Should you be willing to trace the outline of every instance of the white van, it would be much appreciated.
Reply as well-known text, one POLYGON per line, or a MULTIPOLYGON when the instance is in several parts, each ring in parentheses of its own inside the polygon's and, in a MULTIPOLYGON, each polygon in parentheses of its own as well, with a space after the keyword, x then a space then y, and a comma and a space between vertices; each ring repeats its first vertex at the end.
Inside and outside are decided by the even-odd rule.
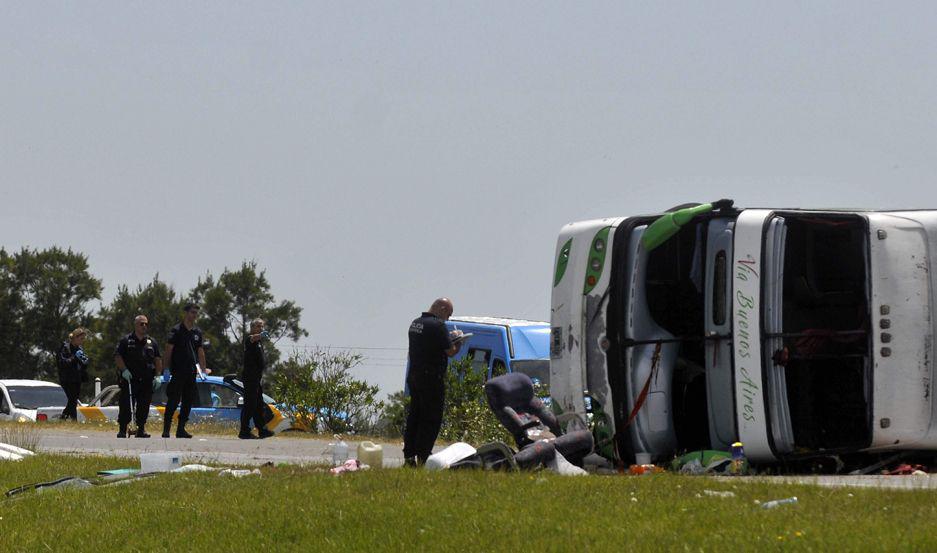
POLYGON ((741 440, 751 461, 770 462, 834 453, 886 450, 937 450, 937 405, 932 396, 934 349, 934 280, 930 259, 937 251, 937 210, 890 211, 777 209, 735 209, 729 200, 714 204, 684 205, 665 214, 605 219, 569 224, 559 234, 553 280, 551 331, 551 392, 556 410, 572 418, 591 419, 600 454, 628 461, 639 451, 660 459, 681 451, 728 448, 733 441, 741 440))

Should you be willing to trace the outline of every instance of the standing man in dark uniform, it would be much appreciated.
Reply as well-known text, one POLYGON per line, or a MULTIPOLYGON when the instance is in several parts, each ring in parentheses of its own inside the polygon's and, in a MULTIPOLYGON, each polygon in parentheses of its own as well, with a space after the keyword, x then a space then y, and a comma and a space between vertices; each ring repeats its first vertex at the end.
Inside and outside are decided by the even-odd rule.
POLYGON ((274 433, 266 429, 263 417, 263 400, 261 379, 266 366, 265 352, 262 341, 270 336, 264 328, 265 322, 259 318, 251 321, 250 334, 244 338, 244 367, 241 377, 244 388, 243 403, 240 418, 240 429, 238 437, 242 439, 266 438, 274 435, 274 433), (255 437, 251 432, 250 427, 251 419, 260 436, 255 437))
POLYGON ((126 438, 127 428, 131 418, 131 402, 134 402, 136 419, 136 438, 150 438, 145 431, 152 395, 161 383, 162 365, 158 343, 147 334, 148 320, 145 315, 138 315, 134 320, 134 331, 121 339, 116 347, 115 360, 120 375, 119 384, 120 390, 118 420, 119 426, 118 438, 126 438))
POLYGON ((163 438, 169 438, 173 416, 181 401, 178 425, 175 435, 178 438, 192 438, 185 428, 193 403, 197 399, 196 375, 205 369, 206 365, 202 331, 194 324, 201 308, 196 303, 187 303, 184 308, 184 320, 172 328, 167 341, 166 354, 171 375, 171 379, 167 387, 167 402, 164 414, 163 438))
POLYGON ((430 454, 441 427, 445 396, 444 383, 449 357, 456 355, 461 347, 460 333, 456 330, 450 335, 444 323, 453 314, 453 304, 448 298, 440 298, 433 303, 430 309, 412 322, 409 329, 409 368, 407 379, 410 395, 410 402, 404 435, 404 455, 406 464, 412 466, 423 465, 430 454))

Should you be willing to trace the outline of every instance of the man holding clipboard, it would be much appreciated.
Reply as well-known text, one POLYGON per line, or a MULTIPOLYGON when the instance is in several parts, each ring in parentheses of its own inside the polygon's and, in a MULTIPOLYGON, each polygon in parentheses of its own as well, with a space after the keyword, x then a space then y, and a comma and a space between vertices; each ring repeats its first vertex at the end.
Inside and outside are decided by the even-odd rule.
POLYGON ((404 455, 407 466, 423 465, 430 454, 441 427, 445 394, 445 374, 448 368, 448 358, 459 353, 465 337, 461 331, 448 332, 445 323, 453 314, 453 303, 447 298, 440 298, 434 301, 430 309, 412 322, 408 331, 409 345, 409 368, 407 379, 410 395, 410 401, 404 436, 404 455))
POLYGON ((189 303, 184 306, 185 315, 182 322, 171 328, 164 358, 169 360, 171 379, 167 387, 167 402, 164 414, 163 438, 169 438, 174 413, 180 404, 178 427, 175 434, 176 438, 193 438, 185 429, 194 400, 197 396, 196 377, 205 378, 203 370, 206 365, 205 352, 203 346, 203 333, 195 324, 200 308, 198 304, 189 303))

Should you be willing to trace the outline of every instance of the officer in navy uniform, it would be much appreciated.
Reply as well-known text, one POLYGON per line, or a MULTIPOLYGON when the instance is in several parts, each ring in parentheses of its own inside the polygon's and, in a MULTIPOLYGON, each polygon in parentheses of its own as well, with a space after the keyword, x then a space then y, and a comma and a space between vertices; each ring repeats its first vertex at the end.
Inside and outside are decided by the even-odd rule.
POLYGON ((69 333, 67 342, 63 343, 57 356, 57 363, 60 383, 67 397, 67 402, 60 419, 70 419, 77 420, 77 411, 78 399, 81 387, 81 383, 87 381, 87 368, 90 361, 82 346, 87 333, 86 329, 80 327, 69 333))
POLYGON ((238 435, 239 439, 267 438, 275 434, 266 428, 263 418, 264 405, 261 379, 266 366, 266 357, 262 341, 269 338, 268 332, 264 329, 265 321, 259 318, 252 321, 250 327, 250 334, 244 337, 244 366, 241 378, 244 388, 244 394, 240 420, 240 430, 238 435), (251 420, 258 432, 258 437, 252 434, 250 428, 251 420))
POLYGON ((131 418, 131 402, 134 403, 136 419, 136 438, 147 438, 151 436, 145 432, 152 396, 161 383, 162 363, 157 341, 147 334, 149 324, 146 315, 138 315, 134 320, 134 331, 121 339, 116 347, 115 360, 120 375, 119 382, 120 391, 118 421, 119 427, 118 438, 126 438, 127 428, 131 418))
POLYGON ((167 402, 164 414, 163 438, 169 438, 174 412, 180 406, 176 438, 192 438, 185 428, 192 407, 198 396, 196 384, 197 365, 204 371, 206 367, 205 352, 203 346, 203 332, 194 324, 201 308, 197 303, 187 303, 184 308, 184 317, 182 322, 172 327, 166 344, 166 359, 168 360, 171 379, 167 387, 167 402))
POLYGON ((441 427, 445 394, 444 383, 449 358, 457 354, 462 347, 461 332, 448 333, 445 323, 453 313, 453 304, 448 298, 439 298, 432 305, 430 309, 412 322, 408 331, 409 343, 409 368, 407 378, 410 400, 404 435, 404 454, 406 465, 413 466, 426 463, 441 427))

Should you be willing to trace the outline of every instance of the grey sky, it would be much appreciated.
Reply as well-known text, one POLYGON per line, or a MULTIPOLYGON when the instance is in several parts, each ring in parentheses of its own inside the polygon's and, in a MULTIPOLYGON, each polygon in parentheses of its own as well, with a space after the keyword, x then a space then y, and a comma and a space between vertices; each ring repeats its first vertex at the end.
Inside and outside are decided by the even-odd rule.
MULTIPOLYGON (((0 2, 0 245, 10 248, 58 244, 86 252, 109 297, 120 282, 135 286, 158 273, 181 290, 191 288, 199 274, 256 259, 267 271, 277 296, 299 301, 311 343, 405 349, 407 323, 438 294, 451 295, 458 313, 547 319, 555 234, 569 220, 661 210, 686 201, 733 197, 741 205, 937 207, 933 178, 937 168, 937 3, 640 3, 410 3, 44 3, 0 2)), ((374 359, 361 373, 391 391, 401 386, 405 350, 367 350, 374 359)))

